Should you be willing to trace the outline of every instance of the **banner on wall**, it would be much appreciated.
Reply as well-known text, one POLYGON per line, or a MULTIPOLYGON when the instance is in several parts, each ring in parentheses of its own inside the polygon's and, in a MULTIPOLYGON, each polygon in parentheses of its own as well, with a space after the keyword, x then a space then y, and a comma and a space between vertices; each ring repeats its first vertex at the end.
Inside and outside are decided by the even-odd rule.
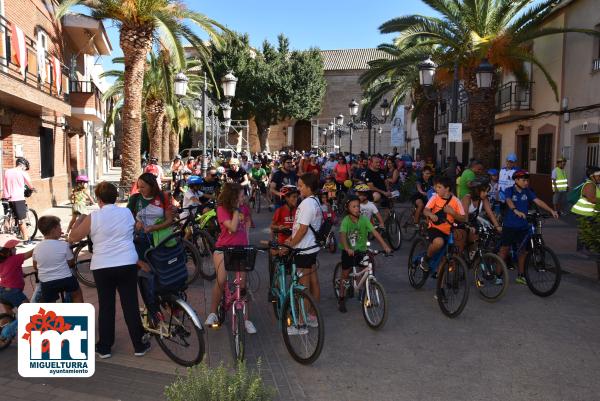
POLYGON ((404 128, 405 116, 405 106, 400 106, 396 111, 391 124, 391 146, 404 146, 405 142, 405 132, 404 128))

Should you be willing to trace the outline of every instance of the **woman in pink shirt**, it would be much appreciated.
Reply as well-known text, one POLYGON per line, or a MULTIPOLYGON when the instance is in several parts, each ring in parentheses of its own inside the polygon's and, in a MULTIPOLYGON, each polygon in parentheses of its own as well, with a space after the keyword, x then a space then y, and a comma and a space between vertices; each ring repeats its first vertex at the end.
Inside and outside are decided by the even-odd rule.
MULTIPOLYGON (((214 264, 217 271, 217 279, 212 291, 211 304, 211 311, 206 320, 205 325, 210 327, 218 323, 217 308, 222 296, 222 291, 227 277, 227 273, 224 267, 224 253, 219 248, 234 246, 246 246, 249 242, 249 235, 248 230, 250 223, 250 219, 249 208, 243 207, 244 199, 243 187, 239 184, 235 183, 226 183, 223 187, 218 199, 217 218, 220 228, 220 233, 215 245, 216 249, 213 255, 214 264)), ((251 334, 256 333, 256 328, 250 320, 246 320, 245 324, 247 333, 251 334)), ((242 276, 242 288, 245 288, 245 272, 242 276)))

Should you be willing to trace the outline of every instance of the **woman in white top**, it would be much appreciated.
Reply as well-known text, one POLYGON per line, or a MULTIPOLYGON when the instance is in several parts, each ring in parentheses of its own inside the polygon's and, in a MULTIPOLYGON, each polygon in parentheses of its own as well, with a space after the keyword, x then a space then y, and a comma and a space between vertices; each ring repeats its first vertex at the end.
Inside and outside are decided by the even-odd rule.
POLYGON ((100 209, 95 211, 76 222, 69 235, 69 242, 77 242, 89 235, 94 245, 94 250, 91 261, 91 268, 97 288, 99 308, 98 317, 98 326, 99 336, 96 346, 96 353, 102 359, 110 357, 115 335, 115 296, 118 291, 124 317, 134 349, 134 356, 142 356, 150 349, 150 343, 143 343, 142 338, 144 333, 139 314, 139 308, 137 290, 137 266, 138 258, 133 241, 133 234, 135 221, 129 209, 114 205, 118 195, 117 187, 107 182, 102 182, 95 187, 95 193, 100 209))

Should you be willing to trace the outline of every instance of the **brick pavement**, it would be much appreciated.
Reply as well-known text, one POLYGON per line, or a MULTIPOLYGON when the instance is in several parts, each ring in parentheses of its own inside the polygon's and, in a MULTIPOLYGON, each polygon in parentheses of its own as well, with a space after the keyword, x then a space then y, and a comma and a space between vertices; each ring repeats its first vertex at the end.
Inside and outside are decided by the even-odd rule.
MULTIPOLYGON (((257 266, 262 282, 261 288, 250 308, 250 316, 259 330, 258 335, 248 336, 247 359, 252 367, 260 357, 262 375, 266 383, 276 388, 278 400, 531 400, 596 400, 600 389, 595 373, 600 367, 600 339, 597 335, 600 319, 597 306, 600 301, 600 286, 581 275, 566 275, 556 294, 548 298, 535 297, 524 287, 511 283, 505 297, 494 305, 479 300, 473 288, 465 311, 458 319, 450 320, 443 316, 433 298, 433 281, 428 282, 422 291, 413 290, 408 284, 405 267, 409 244, 405 244, 393 258, 383 260, 377 274, 388 295, 390 314, 386 326, 378 332, 368 329, 362 318, 358 302, 350 301, 348 314, 337 313, 330 282, 333 268, 340 255, 320 254, 321 309, 325 319, 326 340, 322 355, 312 366, 304 366, 294 362, 287 352, 266 297, 265 256, 258 256, 257 266)), ((61 399, 160 399, 161 389, 183 370, 170 361, 156 345, 143 359, 133 357, 121 314, 118 310, 117 339, 112 358, 98 363, 98 370, 93 379, 42 381, 20 379, 16 371, 16 354, 14 346, 2 354, 15 369, 5 369, 0 375, 0 384, 8 390, 0 395, 0 400, 25 398, 25 388, 46 389, 45 394, 60 394, 61 399)), ((205 361, 211 366, 233 363, 228 325, 218 330, 207 329, 205 361)), ((207 301, 212 284, 199 280, 188 292, 191 303, 203 320, 208 313, 207 301)), ((252 242, 268 236, 266 225, 270 214, 262 213, 256 218, 259 228, 252 242)), ((551 237, 571 228, 548 222, 544 233, 550 244, 551 237)), ((95 291, 84 287, 85 300, 96 303, 95 291)))

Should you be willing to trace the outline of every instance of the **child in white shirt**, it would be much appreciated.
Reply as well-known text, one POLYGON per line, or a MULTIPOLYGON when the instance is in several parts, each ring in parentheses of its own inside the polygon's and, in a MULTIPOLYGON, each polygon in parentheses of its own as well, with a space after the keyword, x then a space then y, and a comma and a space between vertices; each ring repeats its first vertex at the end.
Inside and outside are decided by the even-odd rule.
POLYGON ((368 195, 370 190, 368 186, 363 184, 356 185, 356 191, 360 201, 360 214, 363 215, 369 219, 369 221, 372 221, 374 215, 377 220, 379 227, 384 227, 384 222, 382 217, 374 203, 368 200, 368 195))
POLYGON ((83 296, 77 280, 72 273, 70 266, 74 266, 75 260, 68 243, 60 239, 63 233, 61 227, 60 219, 55 216, 42 216, 38 222, 38 226, 45 239, 36 246, 33 252, 33 267, 38 272, 41 288, 41 302, 55 302, 63 291, 70 294, 72 302, 77 303, 83 302, 83 296))

